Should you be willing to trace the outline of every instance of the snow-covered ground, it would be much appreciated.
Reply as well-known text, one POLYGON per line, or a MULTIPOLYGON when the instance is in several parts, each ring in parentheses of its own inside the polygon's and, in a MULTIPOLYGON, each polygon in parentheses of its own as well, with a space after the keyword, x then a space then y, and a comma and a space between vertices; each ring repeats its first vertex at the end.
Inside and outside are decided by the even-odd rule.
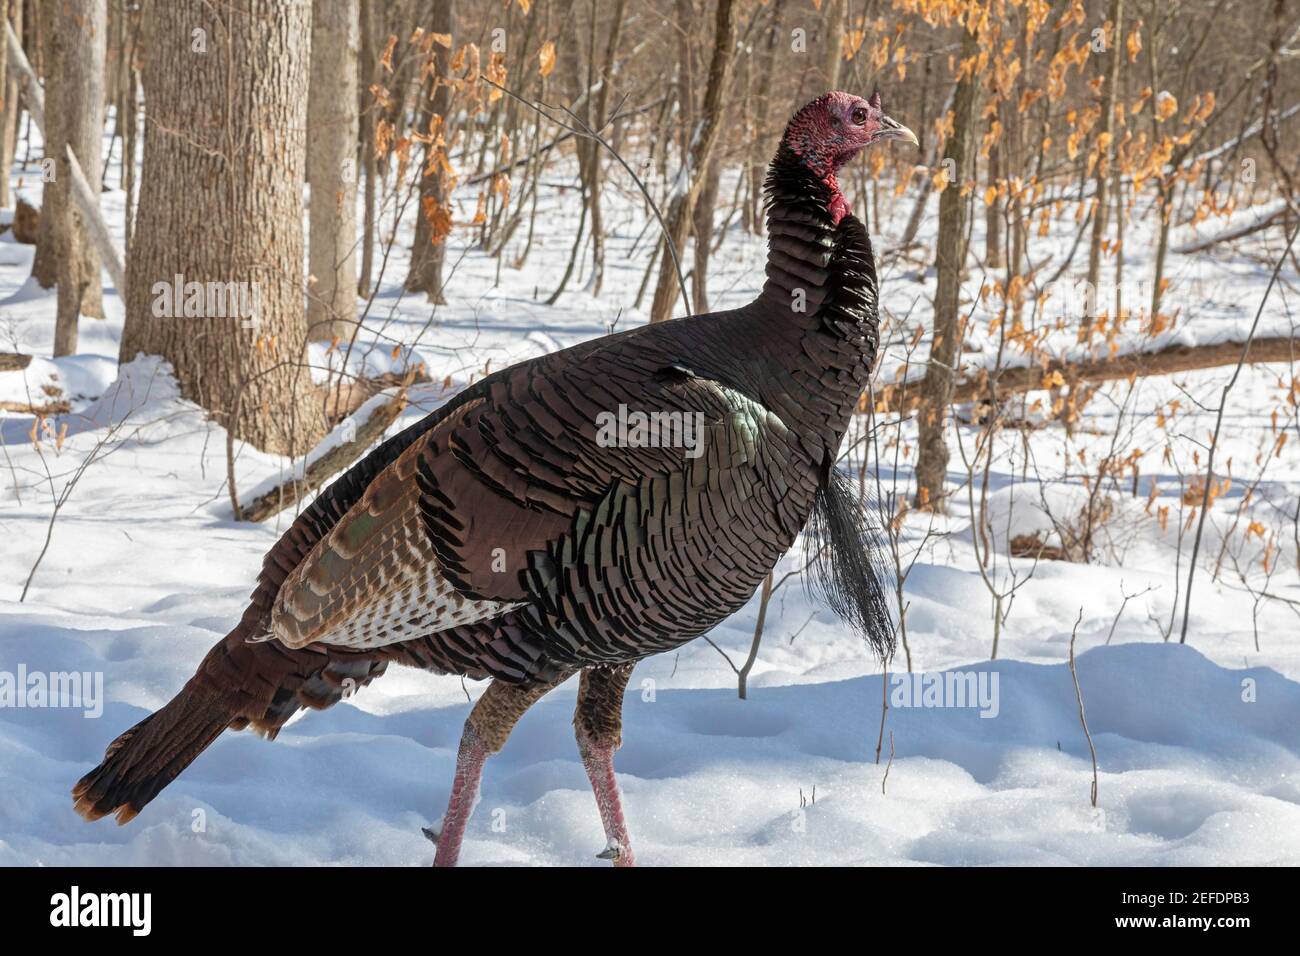
MULTIPOLYGON (((1235 478, 1210 512, 1185 646, 1178 643, 1191 534, 1178 476, 1200 473, 1226 368, 1104 385, 1071 435, 1057 424, 999 438, 988 483, 995 587, 1020 581, 993 650, 993 604, 977 562, 961 457, 953 441, 954 508, 943 520, 910 515, 903 522, 907 640, 913 669, 932 683, 889 685, 893 705, 881 732, 882 674, 864 646, 790 579, 774 595, 747 700, 737 699, 735 674, 752 642, 757 600, 702 641, 637 666, 625 710, 625 744, 616 761, 641 864, 1300 864, 1300 596, 1293 519, 1300 490, 1300 436, 1285 397, 1296 373, 1286 365, 1247 366, 1231 395, 1218 460, 1235 478), (1079 512, 1098 456, 1108 454, 1117 426, 1138 470, 1104 484, 1105 523, 1094 564, 1007 558, 1006 541, 1079 512), (1077 618, 1077 671, 1099 769, 1097 808, 1091 806, 1092 763, 1067 658, 1077 618), (974 706, 927 706, 942 681, 975 689, 974 706)), ((73 398, 73 412, 38 426, 22 413, 0 417, 0 675, 85 672, 102 678, 102 699, 74 708, 0 706, 0 864, 147 863, 429 863, 433 851, 419 831, 444 810, 460 727, 481 685, 400 669, 330 711, 301 716, 273 744, 247 734, 225 734, 127 828, 76 818, 67 792, 115 735, 170 698, 237 617, 285 516, 255 526, 230 520, 223 431, 178 394, 164 364, 140 358, 117 379, 122 300, 106 287, 107 320, 82 319, 80 355, 49 362, 56 297, 28 280, 33 249, 0 235, 0 348, 38 355, 26 373, 0 373, 0 399, 18 401, 51 383, 73 398)), ((590 296, 585 268, 553 308, 543 304, 565 267, 577 219, 577 193, 545 187, 527 268, 511 269, 523 228, 499 267, 458 229, 448 247, 448 305, 435 309, 399 291, 407 269, 406 243, 398 241, 369 317, 375 370, 401 345, 432 374, 394 429, 415 420, 477 374, 646 320, 632 305, 652 245, 642 205, 618 170, 611 170, 605 291, 590 296)), ((471 864, 589 864, 603 844, 598 816, 571 735, 572 680, 535 706, 488 769, 461 860, 471 864)), ((1170 258, 1165 308, 1175 323, 1155 339, 1121 335, 1120 348, 1239 339, 1250 324, 1281 242, 1274 229, 1241 248, 1170 258)), ((914 327, 928 324, 934 274, 921 254, 882 267, 883 304, 892 321, 882 381, 894 381, 914 327)), ((763 242, 735 231, 715 254, 710 283, 713 309, 745 302, 762 282, 763 242)), ((914 430, 909 422, 882 435, 878 494, 908 491, 914 430)), ((1289 263, 1261 324, 1261 335, 1292 335, 1297 276, 1289 263)), ((1149 278, 1153 221, 1143 199, 1126 235, 1125 270, 1149 278)), ((279 479, 291 463, 244 448, 235 465, 241 495, 279 479)), ((892 204, 883 188, 877 250, 887 254, 910 210, 910 195, 892 204)), ((997 347, 989 309, 974 309, 969 364, 987 362, 997 347)), ((1064 210, 1053 237, 1033 240, 1033 257, 1068 253, 1072 210, 1064 210)), ((22 194, 40 203, 36 166, 12 172, 22 194)), ((122 192, 107 191, 103 206, 121 241, 122 192)), ((571 166, 549 170, 547 183, 573 181, 571 166)), ((1073 346, 1069 329, 1048 337, 1059 351, 1073 346)), ((964 427, 961 446, 972 455, 978 431, 964 427)), ((966 288, 973 298, 986 278, 975 270, 966 288)), ((918 238, 933 249, 933 214, 918 238)), ((803 566, 797 547, 778 572, 803 566)), ((1190 241, 1198 229, 1179 227, 1174 242, 1190 241)))

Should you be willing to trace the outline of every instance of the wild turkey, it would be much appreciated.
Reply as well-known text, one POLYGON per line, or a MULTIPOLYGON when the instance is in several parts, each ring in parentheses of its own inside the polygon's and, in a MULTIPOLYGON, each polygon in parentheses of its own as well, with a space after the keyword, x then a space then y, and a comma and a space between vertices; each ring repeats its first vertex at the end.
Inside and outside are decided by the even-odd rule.
POLYGON ((499 750, 523 712, 551 688, 581 671, 574 730, 607 836, 605 857, 625 866, 634 862, 613 769, 613 754, 621 742, 621 699, 635 661, 697 638, 743 606, 807 523, 821 536, 819 578, 832 606, 860 628, 878 654, 892 647, 892 630, 861 509, 836 479, 835 455, 878 351, 876 280, 870 240, 839 190, 835 173, 855 154, 878 140, 917 138, 883 112, 880 101, 833 91, 805 106, 790 121, 767 177, 769 255, 763 292, 745 308, 655 324, 598 339, 498 371, 380 446, 323 492, 269 551, 247 611, 172 701, 113 741, 101 764, 73 787, 76 810, 91 820, 110 814, 127 823, 225 729, 249 727, 270 738, 302 707, 325 708, 383 673, 390 662, 492 681, 465 722, 447 814, 436 840, 435 864, 455 864, 486 756, 499 750), (642 432, 613 441, 600 431, 616 412, 629 420, 701 424, 702 444, 656 440, 642 432))

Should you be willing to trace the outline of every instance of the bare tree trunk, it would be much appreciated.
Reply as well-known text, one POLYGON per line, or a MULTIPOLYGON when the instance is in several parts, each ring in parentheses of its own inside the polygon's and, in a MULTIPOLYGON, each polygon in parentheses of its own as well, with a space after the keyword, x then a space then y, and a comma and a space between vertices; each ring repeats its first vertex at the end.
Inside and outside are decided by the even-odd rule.
POLYGON ((311 19, 311 0, 247 0, 237 5, 215 5, 197 0, 151 2, 144 17, 148 55, 144 83, 148 113, 135 242, 127 267, 127 315, 119 357, 128 362, 139 353, 158 354, 171 363, 184 395, 210 411, 236 437, 265 451, 295 455, 312 447, 325 432, 324 414, 306 368, 302 214, 311 19))
POLYGON ((827 90, 835 90, 839 88, 841 68, 843 61, 843 47, 846 0, 829 0, 825 5, 825 57, 822 70, 827 90))
MULTIPOLYGON (((123 49, 124 68, 125 72, 123 100, 123 178, 124 200, 124 248, 128 258, 134 233, 134 222, 137 174, 136 163, 139 129, 139 117, 138 102, 140 87, 140 76, 136 61, 140 23, 138 7, 126 0, 122 0, 122 15, 126 21, 125 27, 126 39, 123 49)), ((119 295, 125 298, 125 290, 119 290, 119 295)))
MULTIPOLYGON (((992 202, 986 205, 986 245, 985 266, 989 269, 1001 268, 1002 264, 1002 222, 1003 210, 1001 201, 995 196, 992 202)), ((999 177, 999 148, 995 145, 989 149, 987 173, 988 185, 995 188, 999 177)))
POLYGON ((47 99, 46 122, 46 159, 53 159, 54 178, 44 187, 43 215, 51 216, 48 251, 54 256, 54 270, 58 288, 57 313, 53 350, 55 356, 75 354, 80 313, 103 317, 99 254, 89 240, 70 192, 72 179, 64 149, 70 146, 92 188, 97 188, 102 178, 100 159, 107 31, 106 0, 68 0, 63 9, 69 14, 49 33, 51 58, 47 79, 57 73, 57 99, 53 110, 47 99))
POLYGON ((357 91, 358 0, 315 0, 312 19, 310 85, 307 138, 307 163, 311 192, 309 239, 309 275, 307 315, 308 338, 325 341, 350 338, 356 319, 356 173, 358 132, 357 91))
MULTIPOLYGON (((684 157, 687 167, 683 172, 683 186, 674 198, 668 217, 668 239, 678 251, 682 249, 693 222, 694 207, 707 178, 707 171, 719 138, 726 87, 735 44, 735 27, 733 0, 718 0, 716 15, 713 50, 703 112, 689 139, 691 146, 684 157)), ((651 323, 670 319, 678 294, 678 278, 672 256, 665 253, 661 259, 658 279, 650 315, 651 323)))
MULTIPOLYGON (((933 176, 924 175, 909 218, 899 242, 900 247, 906 247, 913 242, 918 231, 925 211, 928 206, 928 198, 933 189, 933 176)), ((940 141, 936 140, 930 147, 931 153, 924 153, 926 166, 932 166, 938 161, 937 152, 940 141)), ((938 115, 944 117, 953 104, 954 89, 940 108, 938 115)), ((921 143, 925 142, 925 134, 921 132, 921 143)))
MULTIPOLYGON (((945 146, 944 160, 952 160, 950 168, 955 178, 941 194, 936 252, 937 281, 934 308, 934 328, 918 417, 917 507, 943 511, 945 482, 949 454, 945 438, 945 421, 953 390, 954 368, 960 349, 960 297, 962 270, 966 254, 966 235, 970 197, 962 195, 962 184, 968 173, 977 78, 968 72, 957 84, 953 102, 954 116, 953 131, 945 146)), ((972 33, 963 32, 961 59, 976 55, 978 42, 972 33)))
POLYGON ((695 311, 699 314, 710 312, 707 289, 707 281, 713 234, 714 215, 720 182, 720 165, 716 160, 711 162, 705 176, 705 181, 696 204, 693 216, 693 232, 694 238, 692 280, 692 298, 695 311))
POLYGON ((361 241, 361 263, 356 292, 363 297, 368 297, 371 291, 376 222, 377 185, 376 178, 378 174, 375 153, 375 118, 373 110, 373 97, 369 90, 370 85, 378 83, 375 12, 372 0, 361 0, 359 13, 360 23, 359 93, 358 98, 359 136, 359 168, 365 175, 363 227, 361 241))
MULTIPOLYGON (((13 205, 10 183, 15 143, 10 133, 13 123, 13 113, 19 109, 16 87, 11 88, 8 77, 7 43, 0 37, 0 207, 8 208, 13 205)), ((0 0, 0 28, 10 16, 11 0, 0 0)), ((16 0, 16 4, 20 10, 22 0, 16 0)))
MULTIPOLYGON (((6 57, 6 70, 0 77, 3 88, 5 107, 3 114, 3 124, 0 128, 0 166, 4 170, 5 188, 9 189, 8 181, 16 155, 20 119, 22 111, 18 81, 9 75, 6 57)), ((7 0, 9 9, 8 16, 12 23, 15 34, 20 38, 23 34, 23 0, 7 0)), ((7 206, 11 204, 12 198, 7 191, 3 205, 7 206)))
MULTIPOLYGON (((591 204, 591 219, 593 243, 593 274, 591 286, 592 295, 599 296, 603 285, 605 260, 604 239, 605 230, 602 205, 603 149, 594 140, 583 139, 580 146, 588 152, 586 166, 589 174, 588 197, 591 204)), ((615 0, 600 76, 600 86, 593 96, 588 83, 587 100, 590 105, 587 122, 595 129, 605 122, 610 100, 610 93, 613 83, 613 72, 623 25, 626 0, 615 0)), ((596 5, 593 0, 592 6, 593 26, 593 41, 595 36, 594 24, 596 5)), ((594 43, 590 55, 594 62, 595 52, 594 43)))
POLYGON ((55 166, 43 163, 42 214, 39 221, 31 274, 44 289, 56 286, 59 255, 56 225, 60 222, 57 160, 65 141, 62 126, 64 111, 61 106, 62 75, 60 70, 53 68, 57 62, 51 34, 47 24, 42 29, 42 21, 49 18, 50 8, 34 6, 30 26, 35 45, 26 45, 31 64, 43 81, 45 122, 42 131, 43 159, 54 160, 55 166))
POLYGON ((1108 224, 1109 186, 1111 158, 1113 154, 1113 134, 1115 122, 1115 108, 1120 70, 1123 58, 1123 34, 1122 23, 1124 0, 1110 0, 1108 19, 1112 27, 1108 35, 1106 79, 1099 134, 1099 155, 1096 168, 1093 229, 1090 243, 1087 281, 1090 292, 1086 299, 1090 303, 1083 318, 1081 334, 1085 336, 1091 328, 1097 303, 1103 300, 1099 289, 1102 246, 1108 224))
POLYGON ((754 98, 752 137, 747 174, 749 181, 749 200, 746 206, 744 224, 746 229, 756 235, 761 235, 764 223, 762 212, 764 179, 771 146, 768 127, 771 112, 770 103, 776 52, 782 40, 785 0, 774 0, 764 40, 755 67, 759 76, 759 86, 754 98))
MULTIPOLYGON (((420 132, 427 133, 437 127, 440 131, 433 142, 427 144, 420 183, 420 213, 417 219, 410 268, 406 281, 408 291, 423 291, 430 302, 442 304, 442 273, 445 254, 445 236, 437 234, 431 221, 434 209, 445 209, 448 199, 448 189, 444 173, 428 160, 437 150, 446 148, 442 141, 451 137, 446 125, 451 99, 451 87, 438 79, 448 74, 451 51, 435 44, 432 51, 438 62, 438 67, 422 88, 420 111, 420 132)), ((428 27, 433 33, 453 35, 454 0, 432 0, 428 27)))
MULTIPOLYGON (((383 119, 391 128, 391 143, 395 143, 402 137, 408 135, 408 118, 413 95, 417 97, 419 91, 413 77, 420 58, 412 55, 397 56, 390 74, 385 75, 382 68, 376 71, 376 80, 390 91, 389 103, 383 111, 383 119)), ((416 7, 430 0, 391 0, 378 4, 374 15, 377 49, 384 50, 389 37, 396 37, 399 43, 412 35, 412 28, 419 18, 416 7)), ((386 146, 384 158, 378 164, 380 184, 386 183, 390 166, 387 157, 392 155, 393 145, 386 146)))
MULTIPOLYGON (((544 303, 549 306, 556 304, 578 268, 587 233, 588 218, 600 213, 599 200, 593 202, 590 188, 592 183, 591 161, 593 156, 590 146, 599 145, 579 139, 575 149, 579 171, 581 210, 577 228, 574 233, 568 262, 559 282, 544 303)), ((576 29, 567 30, 569 42, 560 54, 568 64, 572 90, 589 90, 593 79, 593 63, 596 21, 596 13, 594 5, 591 10, 591 39, 593 54, 585 59, 589 66, 584 72, 584 53, 580 31, 576 29)), ((590 95, 583 94, 584 121, 590 124, 592 117, 590 95)))

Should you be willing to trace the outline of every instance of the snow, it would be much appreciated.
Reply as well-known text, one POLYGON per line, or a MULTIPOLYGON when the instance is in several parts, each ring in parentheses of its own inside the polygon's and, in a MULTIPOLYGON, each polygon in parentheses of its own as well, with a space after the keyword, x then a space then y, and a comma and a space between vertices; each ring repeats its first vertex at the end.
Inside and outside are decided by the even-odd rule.
MULTIPOLYGON (((1101 762, 1099 809, 1088 805, 1091 767, 1066 666, 1005 661, 974 668, 999 675, 1000 712, 986 721, 975 710, 899 708, 889 714, 896 753, 882 794, 889 742, 879 764, 875 760, 882 688, 879 675, 767 687, 742 704, 730 690, 682 686, 637 674, 625 708, 625 742, 617 760, 639 859, 646 864, 1216 865, 1246 859, 1260 863, 1295 863, 1300 822, 1300 763, 1287 713, 1300 708, 1300 687, 1268 668, 1227 670, 1187 647, 1133 644, 1091 650, 1077 661, 1101 762), (1255 681, 1262 704, 1240 701, 1244 680, 1255 681)), ((24 711, 7 724, 0 759, 24 765, 0 817, 9 837, 0 848, 0 863, 314 864, 318 862, 421 865, 431 854, 418 829, 434 817, 452 772, 464 707, 452 698, 380 716, 346 705, 295 723, 273 744, 248 735, 227 734, 129 828, 87 827, 51 797, 98 757, 99 742, 78 713, 24 711), (198 810, 206 829, 192 831, 198 810)), ((462 857, 465 864, 582 865, 603 847, 598 818, 570 737, 573 682, 537 704, 490 767, 462 857)), ((84 636, 44 632, 38 639, 56 644, 44 655, 107 669, 112 666, 84 636)), ((139 705, 111 702, 98 726, 125 727, 149 712, 139 705)), ((143 633, 117 639, 116 658, 151 638, 143 633)))
MULTIPOLYGON (((881 734, 881 701, 907 663, 901 646, 888 684, 864 645, 790 579, 774 593, 746 701, 737 699, 735 674, 752 642, 757 599, 704 640, 638 664, 625 705, 624 745, 616 760, 638 861, 645 865, 739 864, 964 865, 1300 864, 1300 651, 1294 603, 1300 595, 1291 520, 1300 492, 1300 434, 1274 451, 1273 411, 1287 425, 1289 367, 1247 366, 1232 396, 1219 455, 1236 479, 1210 513, 1185 645, 1178 644, 1191 532, 1181 496, 1230 368, 1104 384, 1071 436, 1056 423, 998 439, 986 505, 995 532, 987 575, 1002 589, 1017 583, 992 661, 992 602, 979 569, 959 447, 953 441, 951 516, 908 516, 902 525, 908 653, 915 673, 996 689, 993 708, 891 705, 881 734), (1098 490, 1108 515, 1093 564, 1009 558, 1009 538, 1035 532, 1049 537, 1090 500, 1083 479, 1119 429, 1140 470, 1098 490), (1092 763, 1068 662, 1072 633, 1087 719, 1098 761, 1098 807, 1091 806, 1092 763), (1273 534, 1273 571, 1264 580, 1251 521, 1273 534)), ((0 418, 0 702, 6 673, 103 675, 102 708, 0 706, 0 864, 428 864, 433 850, 419 832, 444 811, 462 721, 483 685, 398 668, 350 700, 293 721, 275 742, 226 733, 128 827, 81 821, 67 793, 113 737, 170 698, 243 610, 262 558, 291 515, 252 525, 231 521, 223 430, 181 396, 165 362, 145 356, 116 369, 124 307, 106 287, 106 320, 82 319, 80 354, 50 361, 56 298, 29 280, 31 248, 0 239, 0 347, 36 355, 27 372, 0 373, 0 401, 56 379, 74 407, 39 428, 18 412, 0 418)), ((638 191, 611 166, 605 290, 592 297, 585 270, 552 308, 543 304, 567 263, 578 213, 574 191, 543 188, 534 245, 524 270, 509 267, 524 241, 522 228, 499 266, 458 231, 447 249, 448 304, 435 308, 401 290, 409 253, 399 240, 356 351, 312 354, 313 365, 377 375, 424 363, 432 384, 417 386, 393 430, 413 422, 485 372, 646 320, 632 302, 654 239, 638 191)), ((573 680, 534 706, 488 769, 462 855, 463 864, 590 865, 605 841, 572 736, 573 680)), ((1178 342, 1237 341, 1251 323, 1282 236, 1268 229, 1233 249, 1169 259, 1166 304, 1178 342)), ((891 322, 882 382, 904 368, 912 328, 927 325, 934 279, 919 257, 882 268, 883 307, 891 322)), ((762 279, 763 244, 735 229, 715 256, 710 288, 713 309, 742 305, 762 279)), ((233 471, 243 501, 283 480, 295 464, 239 445, 233 471)), ((1151 275, 1153 217, 1138 211, 1126 237, 1126 271, 1151 275)), ((1259 334, 1291 336, 1295 273, 1287 266, 1259 334)), ((911 459, 883 446, 879 492, 906 494, 911 459)), ((882 205, 876 250, 887 252, 910 212, 910 195, 882 205)), ((967 364, 992 360, 991 309, 976 309, 967 364)), ((1069 209, 1051 238, 1035 240, 1034 257, 1069 251, 1069 209)), ((13 170, 21 196, 40 203, 36 165, 13 170)), ((122 192, 103 193, 105 213, 121 242, 122 192)), ((1049 336, 1062 354, 1076 347, 1070 328, 1049 336)), ((933 249, 935 198, 918 242, 933 249)), ((1178 232, 1179 239, 1225 227, 1214 219, 1178 232)), ((799 546, 778 566, 778 577, 805 562, 799 546)), ((1133 327, 1122 348, 1153 348, 1133 327)), ((967 306, 985 278, 975 270, 966 283, 967 306)), ((546 181, 575 181, 567 160, 546 181)), ((961 448, 972 455, 978 432, 964 427, 961 448)), ((896 430, 903 445, 916 442, 910 421, 896 430)), ((341 424, 317 454, 346 437, 341 424)), ((459 196, 468 220, 476 195, 459 196)))

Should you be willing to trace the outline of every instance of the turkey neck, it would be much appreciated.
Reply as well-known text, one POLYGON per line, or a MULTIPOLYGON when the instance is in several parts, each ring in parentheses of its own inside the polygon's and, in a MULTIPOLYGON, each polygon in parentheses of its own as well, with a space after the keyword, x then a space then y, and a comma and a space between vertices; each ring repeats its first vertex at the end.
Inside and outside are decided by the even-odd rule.
POLYGON ((759 298, 736 314, 745 340, 745 385, 803 437, 813 460, 824 466, 832 462, 875 360, 878 344, 877 285, 871 243, 863 224, 848 212, 833 175, 821 179, 783 143, 769 167, 766 183, 769 248, 765 284, 759 298))

